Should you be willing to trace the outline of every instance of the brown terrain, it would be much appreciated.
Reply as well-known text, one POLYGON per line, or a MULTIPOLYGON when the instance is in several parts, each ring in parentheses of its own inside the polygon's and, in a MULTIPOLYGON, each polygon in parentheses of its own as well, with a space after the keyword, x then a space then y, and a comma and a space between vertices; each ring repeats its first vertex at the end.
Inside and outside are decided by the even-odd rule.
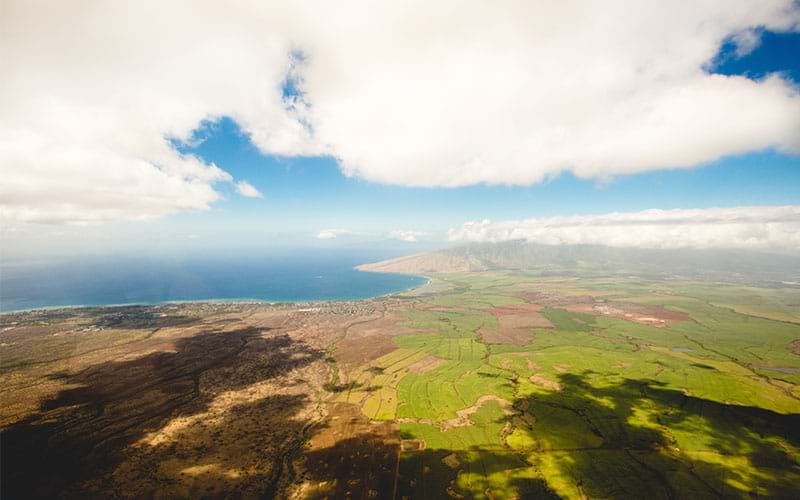
POLYGON ((372 424, 355 405, 331 402, 332 394, 327 387, 333 373, 326 354, 336 340, 348 334, 371 335, 368 352, 353 350, 359 359, 376 356, 390 348, 381 333, 369 331, 366 324, 372 320, 379 326, 387 308, 403 309, 395 300, 315 304, 310 307, 276 306, 252 304, 187 304, 141 307, 91 308, 9 314, 2 316, 2 396, 0 418, 2 429, 2 485, 4 498, 107 497, 231 497, 344 496, 367 497, 393 488, 399 440, 395 424, 372 424), (359 470, 358 464, 380 463, 382 469, 359 470))
POLYGON ((543 307, 536 304, 512 304, 507 306, 490 308, 489 311, 497 318, 498 324, 497 328, 484 327, 479 330, 482 340, 488 343, 523 345, 528 344, 533 338, 534 334, 530 328, 553 328, 552 323, 538 312, 543 307))
POLYGON ((298 492, 301 496, 343 498, 356 497, 363 498, 373 498, 386 497, 394 488, 399 456, 399 431, 396 423, 382 422, 373 422, 366 418, 356 405, 343 403, 328 403, 326 407, 327 417, 315 430, 309 439, 304 468, 313 477, 313 481, 305 483, 298 492))
POLYGON ((391 338, 396 335, 412 333, 418 333, 420 331, 397 325, 405 320, 401 312, 409 310, 413 303, 394 302, 391 307, 392 310, 388 310, 385 304, 380 303, 376 304, 377 309, 374 314, 350 325, 342 334, 341 338, 336 344, 334 359, 346 369, 368 363, 398 348, 391 338))
POLYGON ((414 274, 423 274, 429 272, 449 273, 486 270, 488 268, 476 258, 435 252, 431 253, 414 255, 358 266, 357 269, 364 271, 414 274))

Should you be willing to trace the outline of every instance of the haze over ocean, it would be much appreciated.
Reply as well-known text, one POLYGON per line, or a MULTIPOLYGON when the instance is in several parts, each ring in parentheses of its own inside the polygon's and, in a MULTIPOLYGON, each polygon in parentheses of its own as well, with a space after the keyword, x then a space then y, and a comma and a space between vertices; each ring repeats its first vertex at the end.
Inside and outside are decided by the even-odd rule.
POLYGON ((61 306, 155 303, 178 301, 231 300, 237 299, 276 302, 298 302, 332 300, 359 300, 413 288, 426 282, 424 277, 406 275, 364 272, 353 269, 356 265, 395 256, 382 250, 341 251, 308 249, 289 253, 275 253, 268 255, 202 256, 162 258, 146 257, 120 257, 4 263, 1 269, 0 312, 61 306))

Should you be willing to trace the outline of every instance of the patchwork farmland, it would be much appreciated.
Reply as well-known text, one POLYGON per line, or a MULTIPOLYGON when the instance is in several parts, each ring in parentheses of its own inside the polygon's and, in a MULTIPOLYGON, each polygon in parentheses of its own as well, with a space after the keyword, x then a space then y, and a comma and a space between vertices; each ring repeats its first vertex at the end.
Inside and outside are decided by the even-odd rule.
POLYGON ((798 494, 800 429, 800 359, 792 350, 800 325, 790 320, 799 308, 768 300, 770 293, 783 296, 786 290, 751 289, 748 293, 760 293, 762 309, 733 309, 743 287, 717 286, 710 302, 704 284, 631 278, 531 279, 506 272, 435 275, 432 285, 436 293, 413 292, 407 300, 413 304, 394 327, 411 330, 392 336, 396 349, 341 374, 350 387, 337 400, 358 405, 369 419, 398 423, 401 443, 397 498, 527 498, 531 497, 598 498, 622 497, 707 498, 754 495, 788 497, 798 494))
POLYGON ((673 279, 590 275, 568 278, 503 271, 433 274, 428 285, 398 295, 357 302, 292 305, 242 304, 199 304, 41 311, 3 315, 3 491, 23 492, 34 480, 26 470, 53 475, 29 496, 125 495, 132 490, 151 496, 217 496, 321 498, 796 498, 800 495, 800 290, 719 284, 673 279))

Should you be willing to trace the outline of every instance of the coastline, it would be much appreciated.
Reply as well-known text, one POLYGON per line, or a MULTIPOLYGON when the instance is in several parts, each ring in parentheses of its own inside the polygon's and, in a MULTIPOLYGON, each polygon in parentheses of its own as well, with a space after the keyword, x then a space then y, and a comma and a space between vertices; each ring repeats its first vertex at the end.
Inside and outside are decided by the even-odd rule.
POLYGON ((213 305, 238 304, 277 306, 285 305, 290 306, 352 302, 357 302, 385 298, 399 294, 413 291, 428 285, 431 281, 431 277, 423 275, 409 273, 380 271, 363 268, 372 264, 362 264, 352 268, 358 271, 367 273, 391 274, 423 278, 423 282, 417 285, 372 296, 313 300, 303 300, 255 298, 248 297, 234 298, 183 299, 147 302, 143 301, 102 304, 76 304, 56 305, 26 308, 12 309, 6 310, 0 307, 0 317, 8 315, 35 312, 54 312, 62 310, 69 311, 82 309, 101 308, 150 307, 187 304, 196 305, 209 304, 213 305))

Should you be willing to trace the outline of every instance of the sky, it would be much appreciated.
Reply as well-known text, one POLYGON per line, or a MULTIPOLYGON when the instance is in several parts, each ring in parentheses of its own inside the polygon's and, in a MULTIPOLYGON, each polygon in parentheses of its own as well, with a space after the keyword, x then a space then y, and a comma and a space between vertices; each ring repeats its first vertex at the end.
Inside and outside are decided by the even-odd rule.
POLYGON ((426 3, 294 2, 290 5, 267 2, 135 2, 4 2, 0 23, 0 177, 0 223, 3 259, 105 253, 261 250, 275 248, 384 245, 408 254, 466 242, 520 239, 549 244, 597 243, 625 247, 723 247, 800 251, 800 3, 789 0, 707 2, 448 2, 426 3))

